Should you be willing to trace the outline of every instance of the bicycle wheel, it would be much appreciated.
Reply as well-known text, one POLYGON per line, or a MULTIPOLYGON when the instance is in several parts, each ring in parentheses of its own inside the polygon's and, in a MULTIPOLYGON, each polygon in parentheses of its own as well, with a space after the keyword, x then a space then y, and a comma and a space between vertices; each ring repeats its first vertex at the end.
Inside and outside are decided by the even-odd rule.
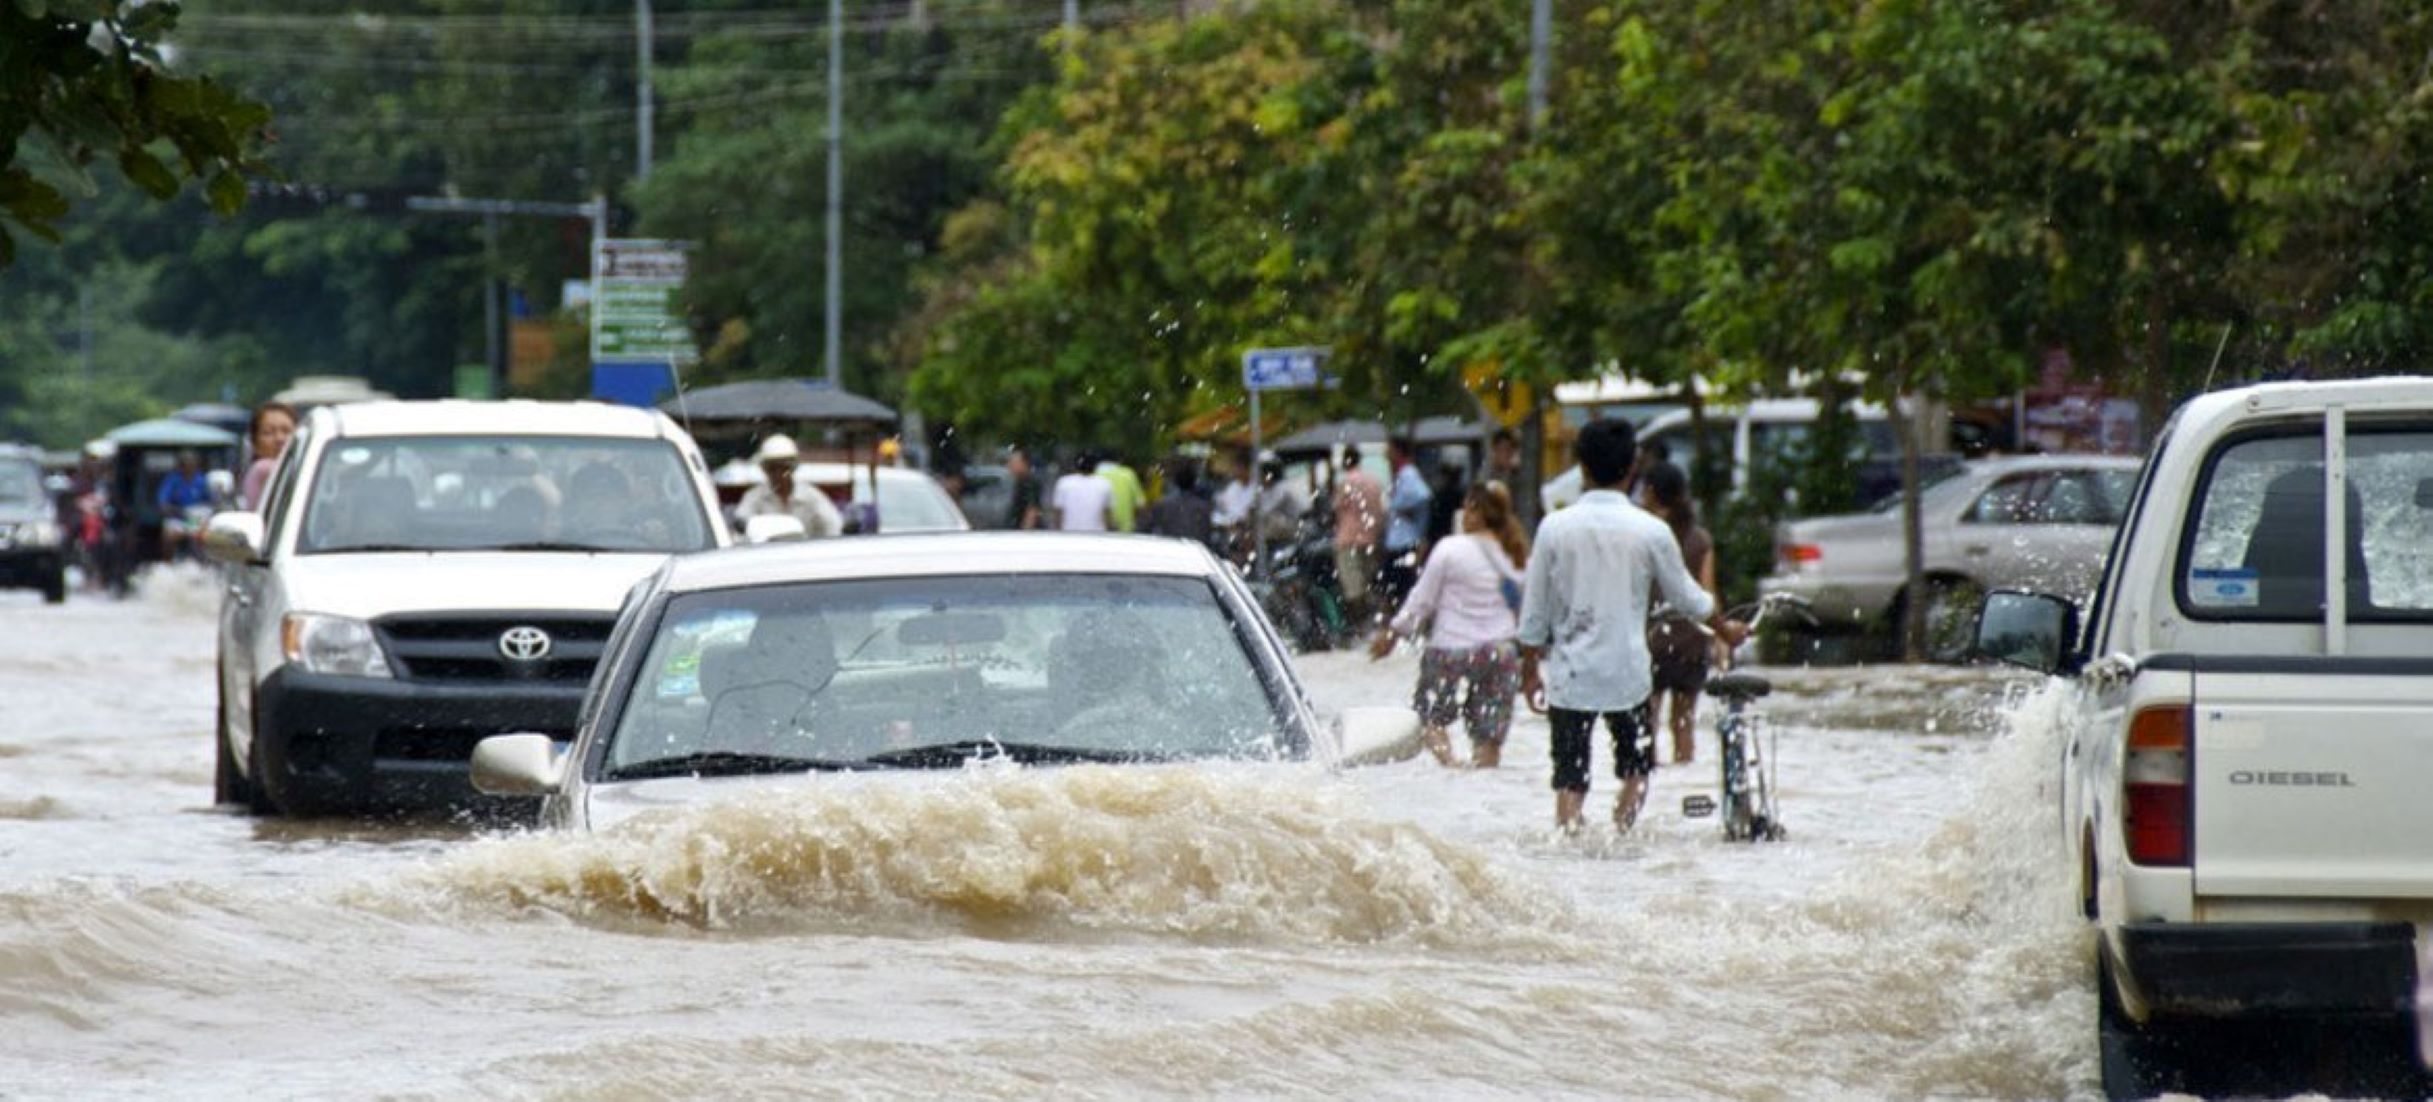
POLYGON ((1747 743, 1748 726, 1744 717, 1734 714, 1726 717, 1722 742, 1722 816, 1726 839, 1730 841, 1747 841, 1753 838, 1759 816, 1751 786, 1752 780, 1747 743))

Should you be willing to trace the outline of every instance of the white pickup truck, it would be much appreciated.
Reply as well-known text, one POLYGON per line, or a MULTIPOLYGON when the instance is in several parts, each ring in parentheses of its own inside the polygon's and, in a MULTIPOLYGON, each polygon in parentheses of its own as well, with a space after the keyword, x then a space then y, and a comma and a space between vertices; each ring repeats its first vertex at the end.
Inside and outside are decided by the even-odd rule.
POLYGON ((205 529, 205 548, 229 567, 220 623, 216 790, 218 801, 266 813, 327 814, 473 807, 467 761, 481 737, 526 730, 568 739, 623 598, 671 555, 729 543, 705 462, 691 438, 661 413, 590 403, 437 401, 356 403, 321 407, 305 417, 267 490, 264 511, 219 513, 205 529))
POLYGON ((2383 1062, 2420 1077, 2433 1028, 2433 759, 2433 378, 2265 385, 2206 395, 2186 403, 2161 434, 2086 612, 2052 595, 2001 593, 1989 598, 1978 627, 1978 650, 1999 660, 2072 677, 2062 789, 2063 838, 2080 904, 2095 925, 2104 1087, 2117 1097, 2206 1088, 2219 1076, 2297 1074, 2302 1090, 2375 1061, 2348 1056, 2326 1064, 2312 1039, 2375 1039, 2383 1062))

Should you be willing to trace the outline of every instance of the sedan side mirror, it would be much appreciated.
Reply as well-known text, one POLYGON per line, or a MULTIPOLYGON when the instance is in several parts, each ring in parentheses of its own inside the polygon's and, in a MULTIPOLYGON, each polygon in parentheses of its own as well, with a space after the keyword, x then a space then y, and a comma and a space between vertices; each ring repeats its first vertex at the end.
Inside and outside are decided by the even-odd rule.
POLYGON ((243 511, 224 511, 211 516, 206 524, 201 541, 205 553, 215 561, 237 565, 258 564, 263 558, 265 535, 262 518, 259 513, 243 511))
POLYGON ((1411 759, 1422 749, 1420 716, 1410 709, 1392 705, 1347 708, 1337 720, 1337 764, 1344 766, 1376 765, 1411 759))
POLYGON ((471 781, 476 790, 489 795, 510 796, 546 795, 557 790, 563 778, 563 763, 552 740, 544 734, 519 733, 486 737, 476 745, 470 763, 471 781))
POLYGON ((747 518, 743 534, 747 543, 754 545, 774 542, 801 541, 807 539, 807 530, 799 518, 788 515, 764 515, 747 518))
POLYGON ((1987 595, 1980 610, 1974 650, 1977 655, 2046 674, 2071 673, 2070 650, 2078 634, 2078 610, 2073 603, 2052 595, 2013 591, 1996 591, 1987 595))

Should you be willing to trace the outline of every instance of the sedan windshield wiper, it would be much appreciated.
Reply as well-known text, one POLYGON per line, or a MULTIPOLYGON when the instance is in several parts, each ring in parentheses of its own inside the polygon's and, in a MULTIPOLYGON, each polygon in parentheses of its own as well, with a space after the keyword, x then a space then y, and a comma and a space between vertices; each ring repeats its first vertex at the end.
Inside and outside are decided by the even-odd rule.
POLYGON ((857 768, 857 763, 729 751, 703 751, 695 753, 649 760, 618 768, 609 774, 608 780, 630 780, 689 775, 700 776, 730 776, 795 772, 847 770, 857 768))
POLYGON ((1172 756, 1144 750, 1111 750, 999 741, 991 739, 975 739, 915 747, 873 755, 863 760, 863 765, 893 768, 942 768, 959 766, 976 759, 1001 758, 1024 764, 1129 763, 1173 760, 1172 756))
POLYGON ((323 553, 381 553, 400 552, 433 553, 448 549, 424 545, 412 545, 400 543, 363 543, 321 547, 313 550, 323 553))
POLYGON ((549 552, 553 551, 615 553, 632 549, 606 546, 582 542, 537 540, 533 541, 522 541, 468 549, 473 550, 521 552, 549 552))

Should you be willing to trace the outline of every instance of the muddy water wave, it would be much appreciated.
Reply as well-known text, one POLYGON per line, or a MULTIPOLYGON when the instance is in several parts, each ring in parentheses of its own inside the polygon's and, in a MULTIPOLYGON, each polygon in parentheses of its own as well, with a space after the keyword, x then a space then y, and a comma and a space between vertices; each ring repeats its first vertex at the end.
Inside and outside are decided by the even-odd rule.
MULTIPOLYGON (((2037 699, 2010 715, 2012 730, 1989 748, 1972 795, 1915 844, 1863 860, 1805 899, 1764 905, 1726 896, 1657 894, 1637 909, 1568 918, 1564 931, 1579 954, 1557 960, 1509 961, 1412 945, 1327 957, 1281 947, 1225 958, 1130 957, 1125 967, 1151 986, 1166 969, 1223 973, 1250 987, 1295 992, 1213 1017, 1099 1012, 1056 1022, 1051 1035, 1025 1028, 940 1038, 884 1030, 771 1028, 742 1034, 604 1039, 479 1069, 467 1080, 481 1091, 568 1096, 616 1093, 695 1097, 707 1082, 744 1093, 785 1091, 809 1082, 842 1094, 1028 1097, 1048 1088, 1081 1098, 1183 1095, 1315 1096, 1398 1092, 1428 1097, 1815 1098, 2085 1098, 2094 1088, 2084 940, 2048 861, 2052 816, 2045 786, 2053 746, 2052 701, 2037 699)), ((1603 875, 1611 859, 1595 855, 1562 874, 1603 875)), ((1021 988, 1047 981, 1017 969, 1003 982, 1021 988)), ((1096 977, 1087 970, 1052 982, 1084 988, 1096 977)), ((1265 920, 1293 901, 1271 896, 1265 920)), ((1482 894, 1481 908, 1509 900, 1482 894)))
POLYGON ((1620 920, 1626 928, 1623 972, 1670 976, 1661 998, 1671 1013, 1714 1026, 1698 1043, 1713 1046, 1727 1072, 1665 1064, 1686 1074, 1653 1093, 1768 1095, 1767 1084, 1807 1083, 1791 1093, 2018 1098, 2082 1094, 2093 1086, 2088 945, 2053 856, 2057 830, 2051 768, 2058 748, 2060 691, 2029 694, 2000 715, 2003 732, 1986 751, 1967 800, 1918 843, 1865 860, 1798 902, 1757 908, 1712 897, 1672 895, 1620 920), (1842 1037, 1855 1042, 1831 1053, 1778 1042, 1781 1037, 1842 1037))
POLYGON ((1019 938, 1080 931, 1168 936, 1220 942, 1409 942, 1436 946, 1562 944, 1569 913, 1476 849, 1364 814, 1354 793, 1293 770, 1119 767, 1005 768, 937 775, 837 778, 840 783, 766 790, 631 822, 595 837, 537 834, 479 842, 407 878, 395 898, 531 909, 627 928, 660 923, 749 934, 902 928, 1019 938))
MULTIPOLYGON (((212 623, 203 578, 169 574, 134 601, 0 604, 0 744, 14 749, 0 830, 0 1094, 16 1097, 999 1097, 2053 1098, 2094 1091, 2089 954, 2056 859, 2051 701, 2015 710, 2006 734, 1969 706, 1995 685, 1975 671, 1776 671, 1788 843, 1736 846, 1671 808, 1715 782, 1710 768, 1659 770, 1651 814, 1628 840, 1548 837, 1544 721, 1520 716, 1501 772, 1451 772, 1420 762, 1333 774, 1295 769, 1050 769, 808 778, 821 799, 775 794, 677 813, 600 837, 471 838, 445 828, 251 819, 209 810, 212 623)), ((1330 708, 1408 698, 1412 661, 1351 655, 1306 658, 1303 671, 1330 708)))

